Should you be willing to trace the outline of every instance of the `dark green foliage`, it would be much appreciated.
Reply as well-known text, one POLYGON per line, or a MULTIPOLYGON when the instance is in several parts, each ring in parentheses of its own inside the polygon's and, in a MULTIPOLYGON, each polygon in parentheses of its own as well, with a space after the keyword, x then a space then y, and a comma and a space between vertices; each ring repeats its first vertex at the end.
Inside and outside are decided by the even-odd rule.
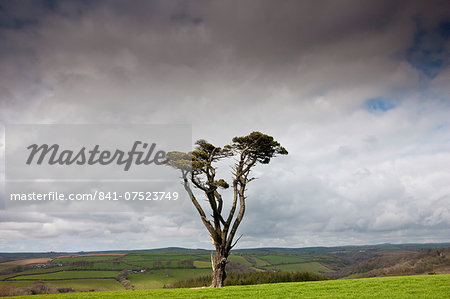
POLYGON ((216 181, 215 180, 215 185, 224 189, 226 189, 230 186, 229 185, 225 180, 221 179, 220 179, 216 181))
MULTIPOLYGON (((324 276, 308 272, 256 272, 252 273, 228 273, 225 282, 225 286, 240 285, 248 285, 272 283, 291 282, 316 281, 323 280, 327 280, 328 278, 324 276)), ((211 276, 207 275, 192 279, 177 282, 171 285, 163 286, 166 288, 187 288, 207 286, 211 283, 211 276)))
MULTIPOLYGON (((237 155, 242 155, 245 160, 257 162, 264 164, 268 164, 272 158, 278 155, 288 155, 287 150, 283 147, 271 136, 258 132, 253 132, 247 136, 237 137, 233 137, 231 145, 227 145, 222 148, 217 147, 203 139, 197 141, 195 150, 189 153, 177 152, 176 151, 167 153, 167 164, 172 167, 187 172, 191 172, 195 174, 205 173, 207 168, 212 166, 212 163, 216 162, 220 159, 237 155)), ((225 189, 230 186, 224 179, 220 179, 214 182, 214 185, 225 189)))
POLYGON ((175 151, 167 153, 166 157, 168 158, 168 165, 180 170, 185 171, 189 171, 191 170, 193 166, 193 162, 192 155, 188 153, 178 152, 175 151))
POLYGON ((271 158, 277 155, 286 155, 288 154, 287 150, 283 147, 278 142, 274 140, 272 136, 266 135, 260 132, 253 132, 247 136, 239 137, 234 137, 232 140, 232 148, 238 151, 248 155, 252 159, 256 159, 259 163, 266 164, 270 162, 271 158))
POLYGON ((230 145, 223 148, 217 147, 209 143, 204 140, 199 140, 196 142, 196 146, 195 150, 189 153, 176 152, 176 151, 167 153, 168 165, 174 168, 184 171, 192 172, 197 173, 206 167, 211 166, 211 163, 215 162, 222 158, 228 157, 233 155, 230 145))
POLYGON ((205 140, 201 139, 196 142, 196 150, 192 152, 193 156, 200 161, 207 162, 214 162, 220 159, 221 158, 227 157, 232 155, 231 147, 227 144, 224 148, 216 147, 205 140), (211 156, 215 157, 210 161, 211 156))

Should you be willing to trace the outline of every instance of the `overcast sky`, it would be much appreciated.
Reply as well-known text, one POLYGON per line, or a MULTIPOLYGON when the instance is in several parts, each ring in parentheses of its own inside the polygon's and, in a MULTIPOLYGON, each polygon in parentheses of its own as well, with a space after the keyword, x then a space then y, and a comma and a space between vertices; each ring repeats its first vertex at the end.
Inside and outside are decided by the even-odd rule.
MULTIPOLYGON (((0 86, 1 158, 4 162, 4 124, 192 124, 193 142, 201 137, 221 147, 233 138, 256 130, 273 135, 290 153, 254 170, 259 179, 248 185, 248 208, 238 234, 244 234, 237 247, 293 247, 383 243, 450 242, 450 65, 450 7, 447 1, 354 1, 0 1, 0 86)), ((213 249, 208 235, 188 198, 165 209, 144 213, 101 213, 97 212, 64 214, 0 211, 0 251, 66 251, 150 248, 172 246, 213 249)))

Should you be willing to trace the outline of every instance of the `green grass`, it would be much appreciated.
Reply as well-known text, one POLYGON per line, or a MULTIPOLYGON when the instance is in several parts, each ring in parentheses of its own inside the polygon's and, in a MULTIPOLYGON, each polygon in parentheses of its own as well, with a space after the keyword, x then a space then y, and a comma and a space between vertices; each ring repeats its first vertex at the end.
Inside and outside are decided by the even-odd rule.
POLYGON ((45 284, 50 284, 56 287, 61 288, 72 288, 77 291, 87 291, 91 290, 102 291, 117 291, 124 290, 123 285, 114 279, 94 279, 96 280, 88 279, 81 279, 77 280, 73 280, 51 281, 46 281, 45 284))
POLYGON ((126 268, 129 269, 137 269, 141 267, 139 267, 124 263, 120 262, 93 262, 93 264, 72 266, 72 268, 80 269, 93 270, 97 269, 100 270, 122 270, 126 268))
POLYGON ((17 287, 21 287, 33 285, 36 282, 34 281, 0 281, 0 286, 7 285, 12 285, 17 287))
POLYGON ((26 275, 18 276, 10 279, 12 280, 31 279, 51 280, 56 279, 86 278, 114 278, 118 273, 118 271, 59 271, 61 272, 48 273, 44 274, 26 275))
MULTIPOLYGON (((157 264, 154 261, 150 260, 127 260, 129 261, 125 261, 130 265, 141 267, 148 267, 152 268, 152 267, 157 264)), ((160 260, 161 264, 160 264, 162 267, 166 267, 166 260, 160 260)))
POLYGON ((180 267, 180 265, 177 260, 134 260, 132 261, 128 261, 126 262, 130 265, 141 267, 145 267, 152 268, 158 266, 164 268, 175 268, 180 267))
POLYGON ((194 254, 190 255, 184 254, 160 254, 162 253, 154 254, 147 253, 145 254, 130 254, 123 257, 121 261, 128 264, 127 268, 146 267, 151 269, 160 268, 167 268, 171 269, 176 268, 189 268, 186 262, 188 260, 194 261, 209 262, 209 256, 202 254, 194 254))
POLYGON ((18 266, 19 265, 9 264, 0 264, 0 272, 3 271, 10 269, 11 269, 18 266))
POLYGON ((181 280, 185 280, 196 277, 211 274, 211 269, 172 269, 152 270, 146 273, 129 274, 127 279, 131 282, 135 289, 147 289, 162 288, 166 284, 171 284, 177 281, 181 280))
POLYGON ((92 262, 97 261, 106 261, 123 258, 121 257, 123 256, 109 256, 103 255, 105 256, 86 256, 70 257, 66 257, 56 258, 51 262, 54 263, 62 263, 62 264, 75 262, 84 261, 88 261, 92 262))
POLYGON ((304 257, 299 256, 279 255, 266 255, 262 256, 258 256, 262 259, 267 261, 271 264, 279 264, 286 263, 284 264, 291 263, 298 263, 306 261, 304 257))
MULTIPOLYGON (((423 276, 393 277, 358 279, 310 282, 272 284, 245 286, 234 286, 217 289, 171 289, 132 291, 87 293, 56 295, 34 295, 32 299, 73 298, 89 299, 106 298, 227 298, 341 298, 444 298, 448 298, 450 293, 450 275, 427 275, 423 276)), ((22 298, 26 299, 30 297, 12 297, 17 299, 22 298)))
POLYGON ((253 265, 242 256, 236 255, 230 255, 228 258, 228 260, 242 264, 246 266, 251 266, 253 265))
POLYGON ((4 280, 9 278, 11 277, 15 277, 20 275, 35 274, 41 274, 51 272, 60 271, 68 269, 67 267, 55 267, 51 268, 47 268, 33 269, 23 271, 19 273, 14 273, 3 275, 0 276, 0 280, 4 280))
POLYGON ((210 269, 211 267, 211 262, 205 261, 194 261, 194 267, 199 268, 206 268, 210 269))
POLYGON ((311 262, 307 263, 287 264, 283 264, 271 266, 266 266, 264 267, 265 269, 278 270, 285 272, 297 272, 295 271, 302 272, 322 273, 329 272, 333 272, 333 271, 324 266, 317 262, 311 262))
POLYGON ((350 275, 343 278, 344 279, 350 279, 357 278, 361 275, 363 275, 368 272, 361 272, 359 273, 354 273, 350 275))
POLYGON ((262 259, 255 255, 252 255, 253 260, 254 259, 256 263, 256 267, 262 267, 268 265, 269 265, 271 264, 267 261, 262 259))
POLYGON ((196 259, 194 260, 205 259, 205 260, 209 259, 209 256, 205 255, 195 254, 190 255, 186 254, 152 254, 149 253, 145 254, 130 254, 123 257, 122 258, 123 261, 132 263, 132 262, 137 261, 148 260, 146 261, 161 260, 159 261, 175 260, 173 261, 181 260, 196 259))
MULTIPOLYGON (((76 291, 80 292, 93 290, 100 291, 117 291, 124 290, 123 285, 114 279, 78 279, 76 280, 46 280, 45 283, 46 284, 54 286, 58 288, 72 288, 76 291)), ((7 285, 11 285, 17 287, 23 287, 32 286, 36 281, 0 281, 0 286, 7 285)))

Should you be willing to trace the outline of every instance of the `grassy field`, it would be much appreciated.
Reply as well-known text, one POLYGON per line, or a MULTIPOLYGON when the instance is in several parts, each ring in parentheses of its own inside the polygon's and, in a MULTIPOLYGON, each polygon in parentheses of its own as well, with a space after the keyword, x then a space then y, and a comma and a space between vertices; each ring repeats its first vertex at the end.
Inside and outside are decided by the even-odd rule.
POLYGON ((67 267, 74 268, 81 270, 115 270, 119 271, 125 269, 125 268, 130 269, 139 269, 140 267, 139 265, 133 266, 132 264, 120 262, 112 261, 113 262, 108 262, 104 261, 106 262, 94 262, 91 264, 86 264, 71 266, 70 265, 67 267))
POLYGON ((227 258, 230 260, 234 262, 235 262, 248 266, 252 266, 250 262, 245 259, 244 257, 237 255, 231 255, 227 258))
POLYGON ((270 264, 268 261, 264 260, 259 257, 255 256, 251 256, 251 257, 255 262, 255 266, 258 267, 262 267, 267 265, 271 265, 270 264))
POLYGON ((18 287, 29 286, 34 284, 34 281, 0 281, 0 286, 7 285, 18 287))
POLYGON ((305 260, 305 258, 299 256, 279 255, 263 255, 265 256, 260 256, 260 258, 267 261, 272 264, 292 263, 297 263, 306 261, 305 260))
POLYGON ((99 255, 93 255, 91 256, 84 256, 66 257, 62 257, 56 258, 52 260, 52 263, 64 263, 62 264, 72 263, 78 261, 94 261, 92 262, 99 261, 110 261, 121 258, 121 256, 115 256, 103 255, 105 256, 99 255))
POLYGON ((211 269, 211 262, 209 261, 194 261, 194 267, 199 268, 206 268, 211 269))
POLYGON ((114 279, 79 279, 77 280, 67 280, 49 281, 45 281, 45 283, 60 288, 72 288, 78 292, 84 292, 92 290, 101 291, 119 291, 124 290, 123 285, 114 279))
POLYGON ((1 271, 13 268, 15 267, 15 265, 7 264, 0 264, 0 271, 1 271))
MULTIPOLYGON (((221 289, 170 289, 135 291, 105 292, 94 292, 73 294, 55 295, 34 295, 33 298, 49 299, 54 298, 84 298, 88 299, 105 298, 223 298, 240 298, 244 297, 255 298, 365 298, 449 298, 450 294, 450 275, 428 275, 422 276, 387 277, 379 278, 357 279, 310 282, 294 283, 267 284, 263 285, 241 286, 226 287, 221 289)), ((28 297, 10 297, 13 298, 30 298, 28 297)))
POLYGON ((149 289, 162 288, 166 284, 171 284, 177 281, 184 280, 210 274, 212 269, 162 269, 160 270, 153 270, 150 272, 142 274, 129 274, 127 279, 130 280, 135 289, 149 289))
POLYGON ((29 275, 18 276, 10 279, 13 280, 46 280, 63 279, 86 278, 113 278, 119 273, 116 271, 62 271, 58 272, 41 274, 29 275))
MULTIPOLYGON (((79 279, 75 280, 46 280, 45 284, 53 286, 59 288, 72 288, 78 292, 83 292, 92 290, 101 291, 117 291, 124 290, 123 285, 114 279, 79 279)), ((11 285, 17 287, 25 287, 32 286, 36 281, 0 281, 0 286, 5 285, 11 285)))
POLYGON ((204 259, 208 261, 209 257, 208 255, 194 254, 190 255, 186 254, 154 254, 149 253, 145 254, 128 254, 121 259, 125 262, 148 261, 160 260, 163 261, 171 260, 174 261, 192 259, 200 260, 204 259))
POLYGON ((286 272, 305 272, 320 273, 324 273, 332 271, 319 263, 317 262, 310 262, 308 263, 284 264, 281 264, 272 266, 268 266, 264 267, 264 269, 271 270, 276 270, 286 272))
POLYGON ((23 271, 17 273, 13 273, 2 275, 0 275, 0 281, 5 280, 6 280, 12 277, 16 277, 20 275, 37 274, 43 274, 45 273, 59 271, 66 270, 69 268, 63 267, 59 267, 57 268, 37 269, 31 269, 23 271))

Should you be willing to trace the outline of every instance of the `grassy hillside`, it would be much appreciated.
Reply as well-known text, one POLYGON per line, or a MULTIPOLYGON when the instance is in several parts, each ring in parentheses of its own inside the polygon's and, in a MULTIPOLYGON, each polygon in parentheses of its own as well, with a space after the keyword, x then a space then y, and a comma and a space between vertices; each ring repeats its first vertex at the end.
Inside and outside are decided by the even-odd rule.
POLYGON ((427 274, 427 273, 438 274, 446 274, 450 273, 450 248, 442 248, 438 249, 429 249, 418 252, 413 252, 401 254, 397 254, 394 252, 386 252, 382 255, 361 261, 342 270, 334 274, 338 277, 360 278, 365 277, 374 277, 385 276, 404 275, 427 274))
MULTIPOLYGON (((174 285, 178 282, 211 274, 210 257, 211 251, 174 248, 153 250, 143 250, 128 252, 83 253, 71 255, 67 254, 55 254, 50 258, 48 253, 43 256, 36 254, 17 254, 19 258, 28 257, 32 258, 0 263, 0 289, 6 286, 12 288, 32 286, 39 279, 45 284, 51 284, 57 289, 70 287, 70 291, 94 291, 161 288, 165 285, 174 285), (122 271, 126 272, 124 278, 120 279, 116 276, 122 271)), ((381 245, 375 246, 291 249, 285 248, 267 248, 233 251, 226 272, 233 273, 287 272, 306 271, 334 278, 346 278, 435 273, 450 273, 450 252, 448 248, 434 249, 423 249, 432 245, 425 245, 421 248, 417 245, 381 245)), ((12 258, 14 254, 7 254, 7 258, 12 258)))
MULTIPOLYGON (((202 250, 169 249, 165 251, 161 250, 153 251, 144 251, 132 252, 127 254, 121 253, 102 255, 102 254, 61 256, 50 259, 44 263, 35 263, 35 259, 18 261, 21 265, 0 264, 0 287, 7 285, 18 287, 32 286, 37 279, 46 284, 50 284, 58 288, 64 287, 71 288, 75 291, 97 290, 110 290, 125 289, 116 278, 120 271, 127 269, 126 279, 130 282, 132 288, 136 290, 158 288, 162 288, 166 285, 185 280, 207 275, 211 273, 210 253, 202 250)), ((227 271, 233 273, 275 271, 307 271, 317 273, 326 273, 334 270, 327 267, 325 262, 329 259, 313 255, 305 255, 301 256, 293 254, 273 253, 269 255, 264 252, 259 253, 248 253, 232 254, 229 258, 231 262, 227 266, 227 271)))
POLYGON ((128 275, 128 279, 136 290, 146 289, 150 289, 163 288, 164 285, 171 284, 178 281, 196 277, 201 276, 207 275, 211 273, 211 269, 174 269, 166 270, 161 269, 142 274, 138 273, 128 275))
MULTIPOLYGON (((450 275, 426 275, 422 276, 390 277, 344 280, 310 282, 269 284, 248 286, 237 286, 227 287, 220 289, 168 289, 137 291, 103 292, 92 292, 79 294, 49 295, 36 295, 32 297, 36 299, 71 298, 91 299, 108 297, 121 298, 235 298, 249 297, 250 298, 298 298, 449 298, 450 294, 450 275)), ((23 297, 10 297, 13 298, 30 298, 25 296, 23 297)))

